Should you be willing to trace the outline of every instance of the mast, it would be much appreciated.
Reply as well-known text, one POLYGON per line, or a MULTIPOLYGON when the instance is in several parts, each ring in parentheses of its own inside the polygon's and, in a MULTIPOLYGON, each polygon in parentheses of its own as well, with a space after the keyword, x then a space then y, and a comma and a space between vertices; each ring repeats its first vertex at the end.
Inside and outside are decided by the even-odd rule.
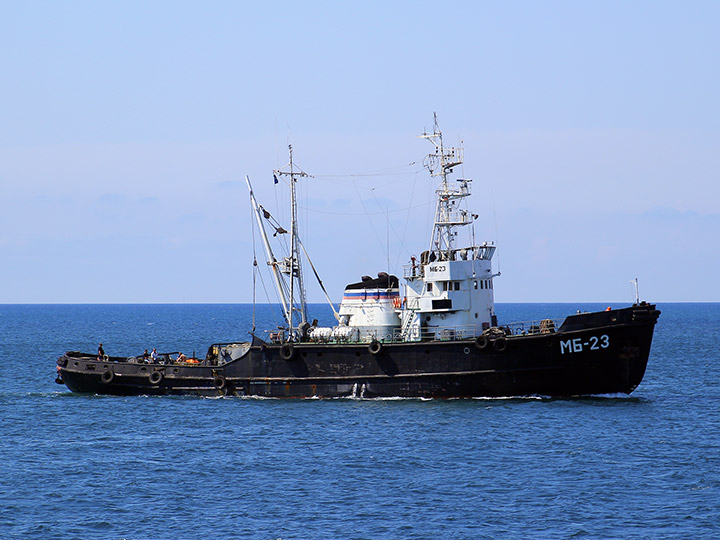
POLYGON ((436 191, 437 197, 434 227, 431 235, 430 252, 444 260, 451 260, 454 247, 454 239, 456 234, 452 229, 457 226, 467 225, 472 223, 467 211, 458 209, 458 201, 470 195, 468 183, 472 180, 464 179, 457 180, 460 184, 458 188, 450 188, 448 181, 448 176, 452 168, 463 163, 463 149, 453 147, 447 148, 443 146, 442 134, 438 125, 437 114, 434 112, 434 125, 432 134, 425 132, 419 137, 427 139, 435 145, 435 152, 428 155, 425 160, 424 164, 432 177, 441 177, 440 187, 436 191))
POLYGON ((307 310, 302 270, 300 259, 300 243, 298 235, 297 218, 296 181, 297 177, 305 177, 310 176, 302 171, 295 171, 293 160, 292 145, 288 145, 289 151, 289 171, 275 170, 274 173, 276 176, 288 176, 290 181, 291 201, 291 244, 290 255, 286 260, 290 283, 290 305, 288 321, 289 332, 292 333, 294 326, 294 311, 299 311, 301 320, 299 324, 307 323, 307 310), (296 281, 298 292, 299 308, 295 308, 295 291, 296 281))

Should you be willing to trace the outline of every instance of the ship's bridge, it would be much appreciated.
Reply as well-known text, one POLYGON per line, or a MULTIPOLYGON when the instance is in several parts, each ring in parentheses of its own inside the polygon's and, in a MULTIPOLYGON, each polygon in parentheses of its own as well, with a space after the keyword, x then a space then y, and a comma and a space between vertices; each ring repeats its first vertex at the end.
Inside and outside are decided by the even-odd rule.
POLYGON ((486 242, 481 245, 448 250, 439 250, 425 251, 421 253, 420 261, 412 261, 414 262, 403 266, 403 277, 411 279, 423 276, 423 269, 426 265, 434 262, 479 260, 490 261, 492 258, 496 249, 492 242, 486 242))

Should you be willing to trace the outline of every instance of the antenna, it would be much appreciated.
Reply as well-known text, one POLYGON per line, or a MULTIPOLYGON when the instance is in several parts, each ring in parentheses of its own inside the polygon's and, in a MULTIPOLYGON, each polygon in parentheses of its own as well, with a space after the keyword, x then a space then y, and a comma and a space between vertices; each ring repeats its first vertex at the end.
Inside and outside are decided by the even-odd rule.
POLYGON ((639 300, 639 295, 638 278, 636 277, 635 279, 630 281, 630 283, 634 285, 635 295, 635 304, 639 306, 640 301, 639 300))

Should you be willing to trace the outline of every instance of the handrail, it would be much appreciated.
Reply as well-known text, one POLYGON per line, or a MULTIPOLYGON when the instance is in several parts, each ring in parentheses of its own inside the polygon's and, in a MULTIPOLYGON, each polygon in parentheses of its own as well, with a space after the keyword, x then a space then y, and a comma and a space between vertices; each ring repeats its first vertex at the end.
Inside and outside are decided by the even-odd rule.
POLYGON ((481 245, 469 246, 450 250, 449 256, 447 251, 440 250, 426 251, 421 254, 420 260, 412 264, 403 265, 403 278, 423 277, 424 267, 432 262, 438 261, 485 260, 491 260, 497 247, 491 243, 487 242, 481 245))
POLYGON ((559 318, 557 319, 543 319, 539 320, 518 322, 506 324, 501 327, 507 333, 505 334, 522 336, 529 335, 555 333, 565 319, 559 318))

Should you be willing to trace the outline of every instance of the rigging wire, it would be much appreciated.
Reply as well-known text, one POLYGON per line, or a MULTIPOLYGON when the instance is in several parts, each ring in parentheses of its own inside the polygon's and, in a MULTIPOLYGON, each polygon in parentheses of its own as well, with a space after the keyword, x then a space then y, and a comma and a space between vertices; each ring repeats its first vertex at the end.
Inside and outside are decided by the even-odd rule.
MULTIPOLYGON (((389 268, 390 250, 389 231, 390 227, 389 218, 389 214, 386 210, 385 214, 386 220, 386 249, 387 257, 388 273, 390 272, 389 268)), ((375 191, 373 188, 372 193, 373 197, 382 214, 382 207, 375 193, 375 191)))
MULTIPOLYGON (((363 200, 357 188, 355 181, 352 181, 353 185, 355 188, 359 199, 364 211, 365 211, 365 215, 369 217, 370 214, 368 213, 363 200)), ((374 226, 372 220, 368 219, 371 227, 378 241, 379 245, 383 243, 374 226)))
POLYGON ((252 248, 253 252, 253 272, 252 303, 252 333, 254 334, 256 327, 256 279, 258 268, 256 253, 256 249, 255 232, 253 211, 252 204, 252 197, 250 197, 251 213, 250 217, 251 225, 252 248))
MULTIPOLYGON (((400 236, 395 229, 390 223, 388 218, 387 222, 388 230, 387 248, 388 246, 388 267, 389 265, 389 230, 392 230, 395 236, 399 241, 401 246, 409 256, 411 253, 404 244, 404 239, 400 237, 400 236)), ((375 197, 375 201, 379 208, 382 208, 379 200, 375 196, 373 191, 373 196, 375 197)))
MULTIPOLYGON (((323 177, 319 175, 315 175, 314 178, 320 182, 341 187, 347 186, 348 180, 361 180, 367 177, 360 177, 353 175, 349 175, 343 178, 335 177, 323 177)), ((405 177, 409 177, 421 171, 421 169, 417 169, 406 173, 400 173, 388 175, 382 175, 386 177, 392 177, 393 179, 384 180, 382 187, 389 187, 403 181, 405 177)), ((378 186, 366 187, 362 185, 358 185, 358 189, 365 191, 369 191, 378 186)))
POLYGON ((315 175, 316 178, 348 178, 361 177, 384 176, 398 175, 399 173, 393 171, 401 170, 403 168, 412 166, 418 163, 414 161, 405 165, 404 165, 380 169, 366 173, 344 174, 335 174, 315 175))
MULTIPOLYGON (((272 300, 271 300, 265 284, 262 272, 260 272, 258 268, 258 275, 260 278, 261 283, 265 293, 266 299, 268 303, 268 304, 275 305, 279 308, 280 306, 281 305, 277 302, 272 302, 272 300)), ((284 318, 284 314, 281 309, 282 318, 284 318)))
MULTIPOLYGON (((495 240, 496 244, 499 244, 499 237, 497 219, 496 212, 496 208, 494 196, 494 191, 492 183, 490 187, 491 198, 493 210, 493 216, 495 231, 495 240)), ((497 263, 498 274, 501 272, 500 267, 500 252, 497 252, 495 259, 497 263)))
POLYGON ((344 216, 362 216, 385 215, 389 213, 395 213, 408 211, 412 209, 424 207, 433 203, 433 201, 428 201, 428 202, 393 210, 384 210, 376 212, 351 213, 345 212, 334 212, 306 207, 300 207, 311 212, 333 215, 344 216))
MULTIPOLYGON (((416 186, 418 176, 419 172, 416 172, 415 175, 412 189, 410 193, 410 205, 407 209, 407 212, 405 224, 403 231, 403 235, 401 239, 401 246, 407 250, 404 245, 404 240, 405 240, 411 212, 409 211, 413 208, 412 203, 416 186)), ((395 267, 399 267, 401 254, 399 252, 395 267)), ((425 206, 423 205, 417 205, 420 206, 425 206)))

